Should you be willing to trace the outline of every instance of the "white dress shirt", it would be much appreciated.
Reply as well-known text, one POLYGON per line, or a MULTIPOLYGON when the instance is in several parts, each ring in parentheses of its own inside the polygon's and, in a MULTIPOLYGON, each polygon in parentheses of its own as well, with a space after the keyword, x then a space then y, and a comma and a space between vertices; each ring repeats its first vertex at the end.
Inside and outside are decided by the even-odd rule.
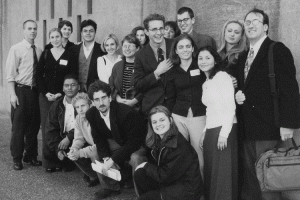
POLYGON ((103 119, 105 123, 109 130, 111 130, 110 117, 110 111, 109 109, 106 116, 104 116, 99 110, 100 114, 100 115, 103 119))
POLYGON ((73 105, 68 103, 66 100, 66 96, 65 98, 64 96, 63 103, 65 107, 64 125, 64 132, 68 132, 73 129, 74 129, 75 125, 75 116, 74 112, 75 112, 73 105))
POLYGON ((84 41, 82 45, 83 45, 84 56, 85 54, 85 56, 87 60, 94 47, 95 42, 91 43, 93 44, 91 45, 87 48, 85 45, 85 43, 84 41))

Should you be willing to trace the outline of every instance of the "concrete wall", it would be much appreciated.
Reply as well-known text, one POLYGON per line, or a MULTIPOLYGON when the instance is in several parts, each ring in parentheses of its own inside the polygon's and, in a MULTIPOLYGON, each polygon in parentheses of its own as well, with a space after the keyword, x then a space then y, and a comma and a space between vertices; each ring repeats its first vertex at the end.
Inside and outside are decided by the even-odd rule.
MULTIPOLYGON (((78 37, 77 22, 78 15, 81 15, 82 20, 89 18, 95 20, 98 25, 96 40, 100 43, 105 34, 111 33, 115 33, 120 40, 136 26, 141 25, 144 18, 151 13, 156 13, 163 14, 167 20, 176 20, 176 12, 180 7, 185 6, 191 7, 194 11, 196 20, 195 29, 199 32, 209 34, 218 41, 220 29, 227 20, 236 19, 243 19, 246 12, 255 6, 266 11, 269 15, 270 19, 270 37, 274 39, 283 41, 291 50, 294 56, 298 72, 298 80, 300 80, 300 58, 295 57, 300 54, 300 46, 298 32, 300 32, 300 25, 297 21, 300 16, 296 11, 300 9, 300 4, 299 0, 100 0, 92 0, 92 14, 87 14, 87 0, 72 0, 72 16, 68 18, 68 0, 54 0, 54 19, 51 19, 50 4, 51 0, 39 0, 39 8, 38 33, 36 40, 36 44, 43 48, 44 43, 43 34, 43 28, 44 20, 46 20, 46 32, 57 25, 59 18, 63 18, 72 22, 74 30, 70 40, 76 42, 78 37)), ((10 109, 9 102, 9 97, 4 72, 6 59, 9 48, 14 44, 22 40, 23 36, 22 27, 22 23, 27 19, 36 19, 36 0, 0 0, 0 14, 1 18, 0 29, 1 46, 0 53, 0 95, 0 112, 8 113, 10 109)))

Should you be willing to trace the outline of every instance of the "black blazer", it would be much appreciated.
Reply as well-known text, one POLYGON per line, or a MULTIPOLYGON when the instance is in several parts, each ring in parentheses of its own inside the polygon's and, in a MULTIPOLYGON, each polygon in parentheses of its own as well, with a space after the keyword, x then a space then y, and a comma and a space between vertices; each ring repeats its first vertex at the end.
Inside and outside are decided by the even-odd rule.
MULTIPOLYGON (((275 128, 273 98, 271 92, 268 74, 269 74, 268 63, 268 54, 269 46, 273 41, 268 38, 266 38, 262 44, 252 64, 246 80, 244 83, 244 68, 248 53, 248 52, 243 53, 238 61, 239 69, 238 80, 239 86, 239 90, 242 90, 246 98, 242 106, 239 106, 238 111, 238 115, 239 121, 242 125, 244 139, 257 140, 276 140, 280 139, 280 130, 277 126, 275 128)), ((277 87, 279 91, 279 103, 280 123, 280 127, 297 129, 299 126, 300 119, 299 112, 299 89, 296 77, 296 71, 292 54, 288 48, 282 43, 277 43, 274 48, 274 68, 275 70, 277 87)))
MULTIPOLYGON (((162 78, 158 80, 156 80, 154 73, 158 65, 158 63, 156 59, 153 51, 149 43, 147 45, 136 53, 134 67, 134 72, 133 76, 134 82, 134 86, 137 92, 143 93, 142 110, 143 112, 147 113, 152 107, 163 103, 165 97, 164 94, 163 83, 164 75, 162 75, 162 78)), ((171 46, 173 40, 165 39, 166 43, 166 57, 169 58, 171 46)))
POLYGON ((124 104, 120 104, 115 101, 111 101, 110 108, 110 118, 111 132, 107 127, 104 121, 100 115, 99 110, 95 107, 90 108, 86 113, 86 117, 89 122, 91 127, 91 131, 94 142, 96 145, 99 158, 101 160, 105 157, 111 157, 114 162, 122 166, 123 162, 129 160, 132 153, 138 150, 144 142, 147 130, 142 118, 139 113, 132 108, 124 104), (113 139, 122 147, 113 153, 110 152, 109 145, 107 139, 113 139))
MULTIPOLYGON (((75 45, 72 41, 71 43, 68 39, 68 43, 67 41, 65 48, 64 46, 65 50, 67 50, 71 47, 75 45)), ((49 51, 52 47, 53 49, 53 45, 50 43, 49 43, 45 46, 44 50, 49 49, 49 51)))
MULTIPOLYGON (((88 88, 90 84, 99 79, 97 71, 97 58, 106 54, 101 50, 101 46, 99 43, 95 42, 90 64, 89 69, 87 81, 87 88, 88 88)), ((83 41, 81 44, 75 45, 70 48, 69 49, 70 59, 68 63, 68 64, 73 73, 78 76, 79 72, 79 57, 80 49, 83 43, 83 41)))

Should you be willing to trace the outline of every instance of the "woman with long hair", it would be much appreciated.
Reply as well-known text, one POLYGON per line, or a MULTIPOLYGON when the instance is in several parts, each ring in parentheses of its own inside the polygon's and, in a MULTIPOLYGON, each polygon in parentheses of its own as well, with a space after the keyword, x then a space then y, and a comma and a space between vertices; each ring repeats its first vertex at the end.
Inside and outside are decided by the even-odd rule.
POLYGON ((144 29, 145 31, 145 28, 141 26, 138 26, 134 28, 131 33, 137 37, 140 42, 140 44, 141 48, 142 48, 149 43, 149 37, 146 35, 144 29))
POLYGON ((156 106, 150 110, 148 118, 148 132, 146 138, 146 145, 152 149, 151 153, 155 161, 153 163, 149 162, 145 162, 136 167, 134 175, 134 179, 139 196, 138 200, 155 199, 170 199, 193 200, 199 200, 203 192, 203 184, 199 168, 198 156, 193 147, 189 144, 178 130, 169 110, 163 106, 156 106))
POLYGON ((169 21, 165 22, 165 27, 164 36, 165 38, 169 38, 171 39, 175 38, 180 35, 180 30, 176 22, 174 21, 169 21))

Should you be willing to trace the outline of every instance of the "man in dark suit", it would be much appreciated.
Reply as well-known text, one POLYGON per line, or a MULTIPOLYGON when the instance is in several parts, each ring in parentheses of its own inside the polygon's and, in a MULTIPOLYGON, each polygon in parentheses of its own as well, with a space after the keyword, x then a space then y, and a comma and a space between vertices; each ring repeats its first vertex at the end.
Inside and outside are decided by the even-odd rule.
POLYGON ((129 163, 132 167, 134 171, 138 165, 147 160, 144 156, 144 150, 140 149, 145 139, 146 132, 147 130, 140 113, 127 105, 111 100, 111 89, 109 85, 99 80, 90 85, 88 92, 89 97, 95 105, 86 112, 86 118, 90 124, 92 136, 97 149, 98 156, 100 161, 104 162, 102 174, 99 175, 101 186, 101 190, 95 193, 96 197, 100 199, 110 196, 120 194, 120 186, 118 182, 106 176, 107 170, 111 168, 116 169, 120 169, 124 168, 125 161, 129 161, 129 163))
POLYGON ((69 49, 70 57, 68 65, 76 75, 78 75, 80 86, 80 91, 86 92, 89 85, 95 81, 99 79, 97 72, 97 58, 105 54, 101 49, 100 44, 94 41, 97 28, 97 24, 93 20, 89 19, 85 20, 81 23, 81 33, 83 42, 78 45, 74 45, 69 49))
POLYGON ((211 37, 205 34, 200 34, 195 31, 193 26, 196 20, 195 21, 194 13, 192 9, 188 7, 181 7, 177 12, 177 20, 178 26, 181 32, 182 33, 186 33, 190 35, 196 43, 197 49, 201 49, 199 48, 206 46, 210 46, 214 49, 217 50, 216 44, 215 40, 211 37))
POLYGON ((271 193, 261 192, 255 169, 255 163, 260 154, 274 147, 279 142, 280 138, 284 141, 293 137, 293 130, 299 128, 299 90, 297 81, 295 76, 296 72, 293 57, 290 51, 284 44, 280 43, 276 44, 274 48, 274 66, 276 77, 276 82, 279 98, 279 110, 280 124, 278 128, 275 124, 274 106, 273 97, 271 94, 268 63, 268 53, 269 47, 273 41, 269 39, 268 35, 269 21, 268 16, 261 10, 257 9, 253 9, 246 15, 244 24, 246 35, 250 43, 250 50, 242 54, 238 62, 239 66, 239 74, 238 76, 239 90, 236 95, 236 102, 241 105, 238 111, 239 122, 243 135, 241 147, 243 152, 241 157, 243 162, 242 177, 241 199, 280 199, 280 193, 271 193))
POLYGON ((135 59, 133 79, 134 79, 134 85, 136 90, 144 95, 142 103, 142 110, 145 114, 153 107, 160 104, 164 101, 163 77, 165 72, 166 72, 173 66, 169 58, 170 49, 171 49, 172 40, 164 38, 164 28, 165 20, 164 16, 157 14, 151 14, 144 20, 145 34, 149 37, 150 41, 146 46, 137 52, 135 59))

